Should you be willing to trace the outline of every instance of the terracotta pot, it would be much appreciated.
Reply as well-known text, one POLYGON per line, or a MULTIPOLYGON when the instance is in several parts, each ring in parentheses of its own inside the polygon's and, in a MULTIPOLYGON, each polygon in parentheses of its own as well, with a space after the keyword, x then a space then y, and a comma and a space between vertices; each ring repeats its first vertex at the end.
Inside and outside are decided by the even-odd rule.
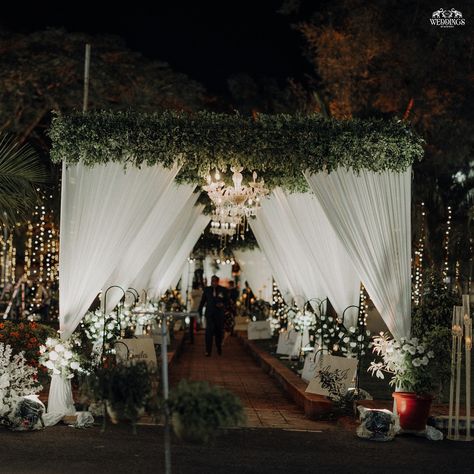
POLYGON ((397 411, 400 419, 400 425, 403 430, 421 431, 425 429, 427 422, 433 397, 428 395, 421 395, 411 392, 394 392, 392 395, 396 402, 397 411))

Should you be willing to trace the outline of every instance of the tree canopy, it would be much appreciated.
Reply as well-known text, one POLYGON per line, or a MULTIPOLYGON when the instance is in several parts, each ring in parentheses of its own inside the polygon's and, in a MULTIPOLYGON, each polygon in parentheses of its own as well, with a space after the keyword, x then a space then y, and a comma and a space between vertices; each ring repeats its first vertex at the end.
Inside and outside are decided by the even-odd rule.
POLYGON ((139 53, 130 50, 119 37, 107 35, 92 35, 81 33, 70 33, 61 29, 49 29, 28 34, 0 34, 0 130, 6 130, 18 136, 21 140, 30 139, 43 150, 49 151, 49 144, 44 132, 50 126, 51 110, 66 112, 82 109, 83 95, 84 55, 85 44, 90 43, 92 47, 90 75, 89 109, 101 109, 124 110, 131 108, 140 111, 153 111, 169 109, 180 110, 193 110, 202 108, 206 100, 204 88, 183 74, 173 71, 166 63, 148 59, 139 53))

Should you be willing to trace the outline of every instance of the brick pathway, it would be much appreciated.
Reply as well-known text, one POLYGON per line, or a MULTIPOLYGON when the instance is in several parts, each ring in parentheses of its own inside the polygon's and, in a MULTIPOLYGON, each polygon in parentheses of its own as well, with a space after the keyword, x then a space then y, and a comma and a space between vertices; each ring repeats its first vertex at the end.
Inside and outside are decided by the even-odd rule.
POLYGON ((257 428, 280 428, 296 430, 312 430, 316 431, 340 429, 335 423, 310 421, 305 417, 303 411, 289 399, 273 379, 262 370, 245 350, 235 337, 226 337, 223 348, 223 355, 220 356, 214 351, 211 357, 204 357, 204 335, 202 330, 195 338, 194 346, 186 343, 183 353, 170 370, 170 382, 172 386, 176 384, 182 379, 198 381, 204 381, 221 386, 231 391, 241 399, 247 415, 247 426, 257 428))

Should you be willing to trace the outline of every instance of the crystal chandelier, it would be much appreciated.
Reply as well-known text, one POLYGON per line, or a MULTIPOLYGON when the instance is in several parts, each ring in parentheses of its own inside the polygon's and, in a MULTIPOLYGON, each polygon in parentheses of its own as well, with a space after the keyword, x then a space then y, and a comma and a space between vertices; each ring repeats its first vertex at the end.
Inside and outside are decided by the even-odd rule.
POLYGON ((263 178, 257 183, 257 173, 253 171, 252 180, 247 185, 243 185, 242 167, 238 166, 231 166, 233 186, 226 186, 220 175, 218 169, 214 175, 215 181, 209 174, 207 177, 207 185, 202 187, 208 194, 215 208, 211 224, 211 233, 223 236, 232 236, 238 233, 244 234, 248 218, 255 215, 256 211, 260 206, 261 200, 269 191, 265 186, 263 178))

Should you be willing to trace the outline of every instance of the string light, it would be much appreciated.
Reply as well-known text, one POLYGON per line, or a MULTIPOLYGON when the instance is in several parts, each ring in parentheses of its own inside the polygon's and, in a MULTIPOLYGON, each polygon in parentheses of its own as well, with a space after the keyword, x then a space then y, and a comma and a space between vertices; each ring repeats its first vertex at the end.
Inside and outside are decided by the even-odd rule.
POLYGON ((447 207, 448 212, 448 216, 446 225, 446 229, 444 239, 444 245, 443 243, 445 253, 445 257, 442 270, 443 280, 445 284, 445 288, 447 288, 449 268, 449 245, 450 241, 451 221, 452 217, 451 206, 447 207))
POLYGON ((360 289, 359 310, 358 324, 365 327, 367 325, 368 313, 368 295, 363 284, 361 283, 360 289))
POLYGON ((412 276, 413 285, 412 298, 414 305, 419 305, 421 301, 422 297, 423 287, 423 260, 424 254, 425 232, 425 218, 426 214, 425 205, 423 201, 421 204, 421 209, 420 232, 414 254, 415 255, 414 264, 414 272, 412 276))

